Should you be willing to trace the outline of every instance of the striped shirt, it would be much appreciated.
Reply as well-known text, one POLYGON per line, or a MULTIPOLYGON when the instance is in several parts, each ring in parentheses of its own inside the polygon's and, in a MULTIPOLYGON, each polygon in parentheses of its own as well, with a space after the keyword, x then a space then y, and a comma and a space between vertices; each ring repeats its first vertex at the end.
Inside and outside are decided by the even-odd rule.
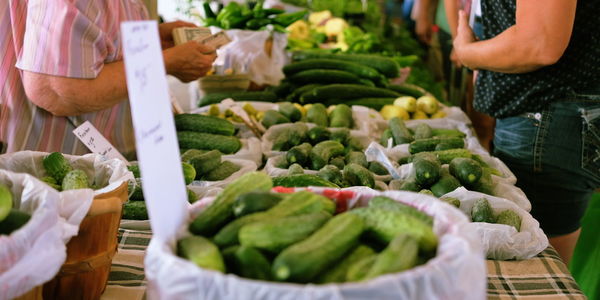
POLYGON ((101 72, 104 64, 122 60, 120 25, 121 21, 149 19, 146 9, 141 0, 0 0, 0 81, 0 139, 5 145, 6 151, 34 150, 48 152, 59 151, 64 153, 81 154, 89 152, 71 131, 77 126, 88 120, 120 151, 127 156, 133 154, 135 149, 129 104, 126 99, 113 107, 101 111, 68 118, 55 116, 32 103, 26 96, 22 81, 22 70, 55 76, 74 78, 93 79, 101 72))

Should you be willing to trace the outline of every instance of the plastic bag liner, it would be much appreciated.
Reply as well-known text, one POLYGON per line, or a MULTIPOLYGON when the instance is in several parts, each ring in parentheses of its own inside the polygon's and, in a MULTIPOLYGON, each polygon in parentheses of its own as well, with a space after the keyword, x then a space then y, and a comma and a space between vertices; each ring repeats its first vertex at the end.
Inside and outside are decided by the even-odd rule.
POLYGON ((53 278, 59 271, 66 258, 66 244, 72 236, 76 235, 80 224, 90 207, 93 197, 92 189, 86 189, 67 191, 60 193, 32 176, 27 174, 20 174, 0 169, 0 182, 8 187, 12 191, 14 208, 30 214, 31 218, 24 226, 8 235, 0 235, 0 299, 12 299, 22 295, 53 278))
MULTIPOLYGON (((236 71, 249 74, 250 80, 259 85, 269 85, 276 86, 285 76, 282 69, 286 61, 287 34, 272 32, 265 30, 257 31, 233 29, 225 31, 231 42, 217 50, 218 56, 215 64, 235 69, 236 71), (266 49, 266 42, 272 37, 272 43, 269 56, 266 49), (225 65, 226 62, 231 62, 231 65, 225 65)), ((212 34, 223 31, 221 28, 211 27, 212 34)))
POLYGON ((527 212, 514 203, 505 199, 467 190, 463 186, 445 196, 457 198, 461 201, 460 209, 466 214, 470 216, 474 202, 478 199, 483 198, 487 199, 496 215, 505 210, 511 209, 518 214, 522 219, 521 227, 519 232, 512 226, 501 224, 495 224, 480 222, 474 222, 467 225, 467 227, 471 227, 479 234, 481 242, 488 258, 498 260, 504 260, 515 259, 519 260, 532 258, 548 247, 548 239, 540 227, 538 222, 527 212))
POLYGON ((225 156, 223 158, 224 161, 229 161, 241 167, 238 171, 232 174, 227 178, 223 180, 219 181, 193 181, 189 186, 208 187, 219 187, 223 188, 236 179, 247 173, 252 172, 257 170, 257 165, 252 161, 241 159, 229 158, 225 156))
POLYGON ((261 141, 255 137, 244 139, 240 139, 241 144, 242 142, 242 147, 239 151, 234 154, 228 155, 223 155, 223 159, 229 159, 246 160, 254 162, 257 166, 261 166, 263 161, 263 154, 261 148, 261 141))
MULTIPOLYGON (((251 280, 200 268, 188 261, 174 255, 175 237, 167 241, 153 237, 145 258, 145 273, 148 280, 147 293, 149 299, 256 299, 271 300, 294 299, 395 299, 486 299, 486 268, 481 246, 473 229, 466 226, 468 221, 464 214, 447 204, 425 195, 405 192, 378 192, 365 188, 351 188, 346 190, 310 188, 312 190, 334 198, 341 195, 359 205, 364 205, 375 195, 385 195, 423 210, 434 217, 434 230, 440 241, 436 257, 424 265, 403 272, 385 275, 366 282, 324 285, 281 283, 251 280)), ((187 222, 183 222, 181 237, 186 233, 187 222)), ((209 201, 200 201, 198 206, 201 210, 209 201)), ((296 189, 279 189, 283 191, 293 191, 296 189)))

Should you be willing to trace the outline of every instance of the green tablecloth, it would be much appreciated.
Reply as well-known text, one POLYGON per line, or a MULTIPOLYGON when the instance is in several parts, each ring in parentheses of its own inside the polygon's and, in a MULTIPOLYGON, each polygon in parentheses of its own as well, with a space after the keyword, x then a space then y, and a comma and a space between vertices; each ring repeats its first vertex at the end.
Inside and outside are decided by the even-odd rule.
MULTIPOLYGON (((586 299, 577 284, 553 248, 548 248, 538 256, 524 261, 487 261, 488 275, 488 299, 586 299)), ((118 251, 114 259, 107 287, 101 299, 120 299, 135 300, 144 298, 146 282, 144 274, 143 261, 145 250, 151 238, 151 231, 137 231, 120 229, 118 251)))

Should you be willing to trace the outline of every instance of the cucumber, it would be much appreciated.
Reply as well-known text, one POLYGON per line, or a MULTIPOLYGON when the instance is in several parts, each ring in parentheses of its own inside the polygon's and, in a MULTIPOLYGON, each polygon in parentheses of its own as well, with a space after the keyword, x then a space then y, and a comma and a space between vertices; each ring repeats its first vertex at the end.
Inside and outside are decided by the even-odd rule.
POLYGON ((340 70, 352 73, 362 78, 365 78, 373 80, 378 80, 382 75, 376 70, 368 66, 363 65, 348 61, 344 61, 329 59, 308 59, 303 61, 297 62, 284 66, 283 71, 288 77, 302 71, 316 69, 327 69, 340 70))
POLYGON ((437 137, 452 137, 465 138, 466 134, 461 131, 454 129, 432 129, 432 136, 437 137))
POLYGON ((47 174, 52 177, 56 180, 57 184, 62 184, 62 181, 66 174, 73 169, 69 163, 63 155, 59 152, 54 152, 44 157, 42 163, 44 168, 47 174))
POLYGON ((286 123, 291 123, 290 119, 289 119, 279 112, 274 110, 267 110, 264 114, 263 118, 261 122, 264 127, 268 128, 274 125, 286 123))
POLYGON ((62 181, 62 190, 64 191, 68 190, 81 189, 85 189, 90 187, 88 181, 88 176, 84 171, 77 169, 68 172, 64 177, 62 181))
POLYGON ((329 127, 338 128, 352 128, 353 124, 353 120, 352 111, 348 105, 344 104, 340 104, 335 106, 335 107, 329 116, 329 127))
POLYGON ((431 190, 427 189, 423 189, 419 191, 420 194, 431 195, 429 196, 434 196, 433 192, 431 190))
POLYGON ((413 84, 409 84, 406 83, 402 84, 389 84, 388 89, 392 90, 398 93, 413 97, 418 99, 418 98, 426 95, 427 91, 420 87, 413 84))
POLYGON ((368 79, 360 78, 359 77, 358 83, 362 84, 369 87, 374 87, 376 86, 374 82, 368 79))
POLYGON ((297 84, 311 84, 316 83, 331 84, 340 83, 361 84, 361 78, 349 72, 337 70, 315 69, 298 72, 290 77, 289 78, 290 81, 297 84))
POLYGON ((379 242, 387 244, 391 242, 398 234, 405 233, 412 235, 419 241, 419 246, 422 251, 429 252, 435 250, 438 243, 436 235, 433 232, 432 227, 419 219, 413 216, 403 212, 371 207, 360 208, 349 211, 361 217, 365 224, 366 229, 366 233, 379 242))
POLYGON ((360 98, 352 99, 345 101, 335 99, 331 101, 326 102, 328 105, 342 102, 347 104, 348 106, 352 106, 356 105, 368 107, 378 111, 384 106, 393 104, 396 98, 394 97, 366 97, 364 98, 360 98))
POLYGON ((293 164, 289 166, 288 171, 288 175, 291 175, 304 174, 304 170, 302 166, 301 165, 297 163, 293 163, 293 164))
POLYGON ((299 102, 301 99, 301 95, 302 95, 311 91, 315 88, 322 86, 322 84, 308 84, 303 86, 302 86, 293 90, 293 92, 286 97, 286 100, 292 102, 299 102))
POLYGON ((317 125, 318 126, 327 127, 328 125, 328 118, 327 111, 324 105, 320 103, 314 103, 307 111, 307 120, 309 123, 313 123, 317 125))
POLYGON ((399 66, 397 62, 390 58, 378 55, 360 54, 353 54, 327 53, 316 51, 301 51, 299 52, 294 52, 293 57, 294 61, 313 59, 330 59, 353 62, 370 67, 389 78, 395 78, 399 76, 399 66))
POLYGON ((460 208, 461 203, 459 199, 452 197, 442 197, 444 198, 440 198, 440 200, 456 207, 456 208, 460 208))
POLYGON ((383 166, 384 165, 377 161, 372 161, 368 163, 368 169, 373 173, 380 176, 384 176, 389 175, 389 173, 388 169, 383 166))
POLYGON ((228 272, 234 273, 246 278, 249 278, 259 280, 271 280, 271 265, 265 256, 261 252, 254 248, 245 246, 234 246, 226 248, 223 252, 228 272))
POLYGON ((367 160, 366 156, 363 152, 353 151, 349 151, 345 156, 345 163, 348 164, 354 163, 366 168, 369 166, 367 160))
MULTIPOLYGON (((189 149, 189 150, 184 151, 182 155, 181 156, 181 161, 189 164, 191 159, 194 157, 204 154, 208 152, 208 150, 189 149)), ((134 177, 137 178, 141 177, 139 171, 139 166, 135 165, 135 169, 137 169, 137 175, 131 168, 130 171, 134 172, 134 177)), ((134 166, 129 166, 128 169, 131 167, 134 167, 134 166)))
POLYGON ((206 95, 199 101, 199 106, 204 106, 212 104, 216 104, 228 98, 230 98, 236 101, 248 101, 271 102, 276 102, 278 99, 277 95, 271 91, 248 91, 244 92, 233 92, 211 93, 206 95))
POLYGON ((284 102, 279 104, 279 113, 284 116, 292 122, 295 122, 300 121, 301 117, 302 119, 302 114, 300 110, 290 102, 284 102))
POLYGON ((332 157, 339 156, 344 154, 344 146, 340 143, 336 141, 325 141, 316 145, 311 149, 310 156, 313 171, 314 170, 318 170, 327 165, 329 161, 332 157))
POLYGON ((386 89, 355 84, 331 84, 313 89, 308 95, 317 100, 328 100, 327 104, 334 104, 343 103, 347 100, 363 98, 395 98, 400 96, 400 95, 392 91, 386 89))
POLYGON ((317 175, 307 174, 297 174, 295 175, 289 175, 274 177, 273 182, 274 186, 291 187, 300 187, 319 186, 324 187, 339 188, 339 186, 333 183, 323 179, 317 175))
POLYGON ((196 177, 196 171, 193 165, 190 164, 185 162, 182 162, 182 169, 184 177, 185 184, 188 185, 192 183, 196 177))
POLYGON ((277 204, 267 211, 250 214, 234 220, 217 232, 213 239, 216 244, 221 247, 225 247, 237 244, 239 240, 239 230, 245 225, 264 220, 324 211, 331 214, 335 211, 335 205, 331 199, 306 191, 302 191, 289 195, 283 199, 277 204))
POLYGON ((371 254, 373 255, 366 256, 352 264, 348 269, 346 276, 346 282, 350 282, 361 281, 365 278, 372 267, 374 263, 377 258, 377 254, 371 254))
POLYGON ((494 186, 490 170, 486 168, 482 170, 482 175, 478 182, 475 183, 471 188, 476 191, 490 195, 494 195, 494 186))
POLYGON ((286 159, 289 164, 292 164, 297 163, 303 166, 307 164, 312 148, 312 146, 308 143, 303 143, 303 144, 296 146, 292 147, 286 154, 286 159))
POLYGON ((457 188, 461 186, 460 182, 453 176, 449 174, 442 173, 438 181, 429 188, 436 197, 440 197, 455 190, 457 188))
POLYGON ((308 126, 304 123, 297 122, 288 126, 284 128, 280 128, 276 131, 273 134, 272 140, 273 142, 272 150, 277 151, 286 151, 292 147, 300 144, 306 140, 308 130, 308 126))
POLYGON ((201 236, 190 236, 182 239, 177 242, 177 255, 192 262, 201 268, 213 270, 225 273, 225 265, 218 248, 209 240, 201 236))
POLYGON ((251 192, 240 195, 236 198, 232 208, 234 213, 235 217, 239 217, 253 213, 267 210, 279 203, 283 198, 281 194, 272 193, 267 191, 257 191, 255 192, 251 192))
POLYGON ((376 253, 372 248, 366 245, 362 244, 355 248, 344 258, 339 261, 331 268, 327 270, 316 278, 316 282, 323 284, 328 283, 340 283, 346 281, 346 275, 350 267, 355 263, 366 257, 374 256, 376 253))
POLYGON ((331 140, 336 141, 344 145, 348 143, 348 139, 350 138, 350 130, 346 128, 342 128, 340 129, 332 130, 330 138, 331 140))
POLYGON ((191 189, 186 187, 186 192, 188 200, 189 203, 192 204, 196 202, 199 198, 197 194, 192 190, 191 189))
POLYGON ((498 215, 496 219, 496 223, 499 224, 503 224, 515 227, 515 228, 519 233, 521 226, 522 220, 520 216, 515 212, 512 210, 505 210, 498 214, 498 215))
POLYGON ((175 125, 177 131, 187 131, 200 132, 220 135, 231 136, 235 133, 235 128, 233 124, 227 120, 218 117, 195 114, 179 114, 174 116, 175 125))
POLYGON ((440 177, 441 173, 441 165, 437 159, 433 160, 424 158, 418 158, 413 159, 413 164, 415 171, 415 182, 422 188, 429 187, 438 181, 440 177))
POLYGON ((129 201, 123 204, 122 215, 122 219, 135 220, 149 220, 148 216, 147 209, 145 201, 129 201))
POLYGON ((375 181, 372 173, 367 169, 355 163, 350 163, 345 166, 343 170, 343 174, 344 180, 348 182, 352 186, 365 186, 371 188, 375 188, 375 181))
POLYGON ((428 124, 424 123, 420 123, 415 127, 414 132, 414 138, 415 140, 426 139, 430 138, 433 136, 432 129, 428 124))
POLYGON ((441 142, 435 146, 434 151, 440 151, 447 150, 456 149, 451 143, 441 142))
POLYGON ((391 190, 400 190, 401 187, 404 182, 403 180, 396 179, 392 179, 388 184, 388 189, 391 190))
MULTIPOLYGON (((384 146, 384 147, 388 147, 389 140, 390 138, 393 139, 393 137, 391 129, 387 128, 388 129, 385 129, 382 135, 380 140, 380 144, 384 146)), ((394 141, 392 139, 392 146, 394 145, 394 141)))
POLYGON ((406 191, 418 192, 422 189, 421 188, 416 182, 414 178, 404 180, 400 186, 399 190, 406 191))
POLYGON ((233 174, 239 171, 241 168, 240 166, 230 161, 222 161, 218 167, 212 170, 202 177, 202 180, 209 181, 220 181, 224 180, 228 178, 233 174))
POLYGON ((413 142, 414 138, 406 126, 404 122, 401 118, 395 117, 390 119, 388 123, 390 128, 395 145, 399 145, 413 142))
POLYGON ((369 201, 368 206, 371 207, 383 209, 405 213, 414 217, 420 220, 429 226, 433 226, 433 218, 425 213, 409 205, 399 202, 387 197, 383 196, 376 196, 369 201))
POLYGON ((328 140, 329 140, 331 134, 328 129, 322 126, 317 126, 310 129, 307 134, 311 144, 315 145, 316 144, 323 141, 328 140))
POLYGON ((274 278, 281 281, 308 282, 317 276, 317 275, 331 266, 357 244, 358 240, 364 229, 364 223, 360 217, 349 213, 342 213, 332 218, 321 228, 306 239, 287 248, 276 257, 273 264, 273 272, 274 278))
POLYGON ((267 174, 260 172, 250 172, 233 181, 228 185, 224 189, 211 204, 196 217, 190 225, 189 229, 193 234, 211 236, 233 217, 233 205, 239 195, 254 191, 269 191, 273 186, 271 179, 267 174))
POLYGON ((0 222, 6 218, 9 214, 10 212, 13 207, 13 198, 11 190, 6 186, 4 184, 0 184, 0 222))
POLYGON ((424 139, 416 140, 410 143, 409 148, 409 153, 414 154, 424 152, 434 151, 437 145, 443 143, 447 144, 454 149, 461 148, 465 147, 464 139, 460 138, 430 138, 428 139, 424 139))
POLYGON ((336 167, 340 170, 343 170, 345 166, 345 158, 341 156, 337 157, 335 157, 330 160, 329 164, 336 167))
POLYGON ((472 221, 474 222, 478 222, 495 223, 495 220, 494 216, 493 211, 487 199, 481 198, 476 200, 473 206, 471 213, 472 221))
POLYGON ((417 265, 418 257, 418 251, 419 249, 417 240, 411 235, 402 233, 395 237, 383 251, 378 255, 369 271, 365 277, 366 280, 371 279, 384 274, 400 272, 411 268, 417 265))
POLYGON ((196 179, 201 179, 205 175, 217 168, 221 163, 222 156, 221 152, 216 150, 212 150, 203 154, 192 157, 189 162, 194 168, 196 172, 196 179))
MULTIPOLYGON (((141 172, 138 164, 136 163, 131 163, 131 165, 127 166, 127 169, 131 172, 132 172, 134 178, 140 178, 141 176, 141 172)), ((50 176, 45 177, 41 180, 47 183, 57 184, 57 182, 54 178, 50 176), (51 177, 53 181, 49 181, 51 177)), ((202 151, 200 150, 187 150, 186 153, 192 151, 202 151)), ((184 162, 188 162, 183 160, 183 156, 182 155, 182 161, 184 162)))
POLYGON ((237 152, 241 147, 241 142, 237 137, 233 136, 216 135, 212 134, 187 131, 178 131, 177 135, 179 146, 182 149, 216 150, 217 150, 225 154, 231 154, 237 152))
POLYGON ((293 216, 275 219, 269 219, 252 223, 242 227, 239 232, 239 240, 241 245, 265 250, 274 253, 278 253, 289 246, 306 238, 318 229, 332 217, 329 213, 321 211, 316 213, 293 216))
POLYGON ((288 81, 284 80, 283 81, 282 80, 278 86, 276 86, 267 88, 267 91, 269 91, 273 93, 279 98, 284 98, 290 94, 296 87, 295 85, 288 81))
POLYGON ((450 173, 454 176, 464 185, 468 187, 472 186, 479 181, 482 175, 483 170, 480 164, 474 160, 469 158, 454 158, 449 165, 449 169, 450 173))
POLYGON ((318 171, 317 176, 325 180, 335 184, 339 186, 343 186, 343 176, 340 170, 340 169, 333 165, 326 165, 318 171))
POLYGON ((27 223, 31 217, 28 213, 12 208, 0 223, 0 235, 9 235, 13 232, 19 229, 27 223))
MULTIPOLYGON (((130 195, 129 199, 135 201, 143 201, 144 199, 142 184, 141 178, 135 178, 135 183, 131 180, 130 183, 133 187, 133 191, 131 191, 131 195, 130 195)), ((129 185, 128 188, 130 188, 129 185)))

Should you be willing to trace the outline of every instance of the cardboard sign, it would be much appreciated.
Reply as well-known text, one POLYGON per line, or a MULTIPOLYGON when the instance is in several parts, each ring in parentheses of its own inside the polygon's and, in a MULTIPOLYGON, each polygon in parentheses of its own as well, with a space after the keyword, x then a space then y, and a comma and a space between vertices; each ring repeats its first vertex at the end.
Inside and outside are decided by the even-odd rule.
POLYGON ((99 154, 104 156, 109 159, 119 159, 127 163, 127 160, 88 120, 80 126, 73 130, 73 132, 80 141, 93 153, 99 154))
POLYGON ((158 26, 155 21, 143 21, 139 22, 125 22, 121 24, 124 59, 129 97, 136 140, 137 156, 142 178, 143 190, 154 238, 162 239, 166 241, 174 238, 178 229, 187 218, 187 198, 173 116, 171 110, 165 68, 159 39, 158 26))

